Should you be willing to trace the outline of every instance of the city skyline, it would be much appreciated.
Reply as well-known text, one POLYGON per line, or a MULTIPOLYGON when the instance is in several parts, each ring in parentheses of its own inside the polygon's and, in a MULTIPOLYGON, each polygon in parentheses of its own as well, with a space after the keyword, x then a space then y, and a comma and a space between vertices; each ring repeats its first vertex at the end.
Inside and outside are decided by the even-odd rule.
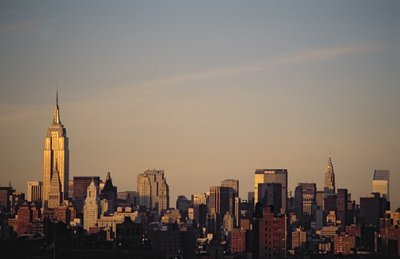
MULTIPOLYGON (((289 188, 293 193, 297 183, 314 182, 322 190, 327 157, 331 147, 337 188, 348 188, 354 200, 371 193, 374 169, 390 169, 392 186, 399 182, 400 124, 400 110, 397 101, 400 96, 399 80, 400 30, 397 3, 364 3, 362 7, 354 3, 306 3, 302 6, 284 3, 274 5, 233 3, 226 9, 224 4, 181 4, 175 3, 155 5, 144 3, 97 6, 94 12, 90 4, 81 6, 64 3, 59 6, 48 3, 29 3, 27 10, 17 3, 1 3, 0 51, 2 58, 0 64, 0 123, 1 131, 0 186, 7 186, 10 180, 18 191, 25 192, 27 181, 42 181, 43 137, 52 117, 55 88, 59 88, 62 119, 68 131, 70 158, 69 178, 76 176, 103 176, 110 170, 118 190, 136 190, 136 177, 147 168, 166 170, 172 205, 178 195, 205 192, 225 178, 239 179, 242 199, 253 187, 254 168, 287 168, 289 188), (284 13, 295 18, 282 19, 273 12, 284 13), (121 14, 118 18, 111 15, 113 11, 121 14), (330 14, 331 9, 337 10, 336 15, 330 14), (128 10, 136 11, 132 17, 128 10)), ((390 198, 394 208, 400 207, 400 191, 392 187, 390 198)))
MULTIPOLYGON (((324 191, 328 172, 333 174, 333 186, 335 186, 335 175, 333 172, 333 164, 331 156, 331 151, 329 151, 328 162, 326 166, 323 178, 323 183, 318 185, 318 181, 307 181, 310 183, 317 183, 317 187, 319 191, 324 191)), ((61 124, 59 107, 58 102, 58 91, 57 89, 56 98, 56 103, 53 112, 53 122, 49 129, 50 130, 55 125, 61 125, 62 129, 66 130, 65 129, 63 124, 61 124)), ((374 169, 374 173, 372 178, 367 180, 371 182, 371 192, 360 196, 367 196, 372 194, 373 190, 372 181, 375 177, 376 171, 382 171, 378 169, 374 169)), ((186 193, 179 193, 175 192, 176 197, 183 194, 189 197, 195 193, 208 192, 207 189, 203 191, 193 192, 188 194, 186 193)), ((255 190, 250 188, 247 192, 241 193, 240 197, 246 199, 247 197, 247 193, 255 190)), ((293 197, 294 195, 295 188, 291 189, 289 187, 288 191, 288 195, 291 193, 293 197)), ((144 172, 156 170, 154 171, 164 171, 162 168, 150 170, 147 167, 144 172)), ((136 183, 136 187, 132 189, 122 189, 126 191, 138 190, 138 183, 136 183)), ((270 170, 283 170, 281 169, 253 169, 257 172, 257 171, 270 170)), ((28 186, 30 181, 43 181, 43 177, 39 179, 32 179, 27 182, 28 186)), ((44 145, 45 149, 44 156, 45 157, 44 161, 46 161, 46 140, 44 145)), ((298 182, 294 184, 292 182, 290 186, 294 185, 295 186, 301 182, 298 182)), ((138 177, 144 173, 140 172, 136 175, 138 177)), ((214 181, 208 186, 215 186, 214 181)), ((341 188, 348 188, 351 192, 351 187, 338 187, 341 188)), ((288 169, 283 169, 287 175, 288 173, 288 169)), ((74 175, 77 176, 87 176, 89 175, 84 175, 74 175)), ((73 176, 69 178, 70 182, 74 176, 73 176)), ((50 136, 47 134, 45 140, 50 136)), ((92 177, 100 175, 93 174, 92 177)), ((22 192, 24 190, 16 190, 22 192)), ((46 168, 45 164, 43 168, 46 168)), ((10 178, 9 182, 12 182, 10 178)), ((384 172, 388 170, 383 170, 384 172)), ((356 200, 359 198, 357 196, 356 200)), ((53 169, 54 170, 53 166, 51 166, 53 169)), ((290 177, 286 177, 290 179, 290 177)), ((290 183, 290 181, 287 182, 290 183)), ((240 183, 240 178, 239 181, 240 183)), ((5 186, 7 185, 2 185, 5 186)))

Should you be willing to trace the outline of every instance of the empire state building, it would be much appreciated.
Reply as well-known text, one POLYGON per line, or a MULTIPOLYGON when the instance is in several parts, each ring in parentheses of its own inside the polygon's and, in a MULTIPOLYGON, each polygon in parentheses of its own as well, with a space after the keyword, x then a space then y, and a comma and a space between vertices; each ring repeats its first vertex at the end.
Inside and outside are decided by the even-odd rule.
POLYGON ((63 200, 68 198, 69 176, 69 157, 68 140, 66 130, 61 122, 60 118, 58 102, 58 91, 56 97, 56 104, 54 108, 53 121, 49 127, 44 141, 43 166, 43 207, 46 208, 48 207, 51 179, 54 171, 58 171, 61 185, 61 196, 63 200))

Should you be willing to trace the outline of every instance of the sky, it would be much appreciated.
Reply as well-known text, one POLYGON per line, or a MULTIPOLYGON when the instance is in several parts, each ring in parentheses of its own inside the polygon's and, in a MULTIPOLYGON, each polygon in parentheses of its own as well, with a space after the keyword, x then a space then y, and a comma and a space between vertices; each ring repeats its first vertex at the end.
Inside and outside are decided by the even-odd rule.
POLYGON ((26 192, 26 181, 42 179, 43 143, 47 128, 51 124, 56 92, 58 87, 61 122, 66 126, 70 149, 70 177, 99 175, 104 179, 109 170, 119 191, 136 190, 136 176, 147 168, 164 169, 170 189, 170 204, 174 208, 177 195, 207 192, 209 187, 229 178, 240 179, 240 197, 246 199, 254 184, 254 170, 258 168, 288 168, 289 189, 293 191, 298 182, 314 182, 322 190, 324 174, 330 152, 335 170, 337 188, 348 188, 354 200, 370 194, 374 169, 390 169, 392 209, 400 206, 400 122, 400 1, 334 1, 116 1, 0 1, 0 186, 7 186, 10 180, 17 191, 26 192))

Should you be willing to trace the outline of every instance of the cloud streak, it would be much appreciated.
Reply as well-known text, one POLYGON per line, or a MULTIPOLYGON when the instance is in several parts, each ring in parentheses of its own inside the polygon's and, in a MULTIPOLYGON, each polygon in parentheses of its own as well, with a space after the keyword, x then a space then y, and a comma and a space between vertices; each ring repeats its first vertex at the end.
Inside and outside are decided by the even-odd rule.
POLYGON ((371 45, 350 45, 346 46, 341 46, 308 50, 304 50, 299 52, 284 56, 272 58, 268 60, 242 66, 235 66, 219 68, 203 72, 185 74, 146 81, 140 84, 140 88, 143 88, 157 91, 158 90, 162 90, 173 85, 194 81, 204 80, 221 77, 228 77, 244 75, 277 69, 287 66, 328 61, 337 59, 351 55, 373 51, 374 47, 371 45))

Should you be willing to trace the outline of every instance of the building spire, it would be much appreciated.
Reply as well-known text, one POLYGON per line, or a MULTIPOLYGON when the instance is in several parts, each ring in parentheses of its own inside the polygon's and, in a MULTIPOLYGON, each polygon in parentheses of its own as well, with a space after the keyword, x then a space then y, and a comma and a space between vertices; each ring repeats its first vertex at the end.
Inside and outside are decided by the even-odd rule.
POLYGON ((55 124, 59 124, 61 123, 60 118, 59 112, 58 99, 58 88, 56 91, 56 104, 54 110, 53 119, 53 123, 55 124))
POLYGON ((331 156, 331 152, 329 155, 328 162, 326 168, 324 179, 324 192, 327 194, 334 194, 336 189, 335 188, 335 177, 333 165, 331 156))

